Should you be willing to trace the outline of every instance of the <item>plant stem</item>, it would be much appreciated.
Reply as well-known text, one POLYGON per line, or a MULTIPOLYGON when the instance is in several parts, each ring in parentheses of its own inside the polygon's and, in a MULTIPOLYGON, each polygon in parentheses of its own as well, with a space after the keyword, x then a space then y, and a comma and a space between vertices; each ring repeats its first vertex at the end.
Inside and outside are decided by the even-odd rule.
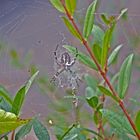
POLYGON ((65 5, 64 0, 60 0, 65 10, 66 14, 66 15, 71 22, 76 31, 78 32, 81 37, 82 41, 82 43, 86 48, 90 56, 96 65, 98 69, 98 70, 100 73, 102 77, 105 81, 112 93, 115 97, 117 97, 119 104, 119 105, 127 118, 130 124, 135 132, 137 136, 138 140, 140 140, 140 134, 138 133, 135 125, 128 113, 124 105, 124 104, 114 89, 107 77, 105 73, 101 68, 93 53, 90 48, 87 41, 85 40, 77 25, 74 20, 72 16, 69 12, 65 5))
POLYGON ((63 140, 64 137, 77 125, 73 124, 62 136, 60 139, 61 140, 63 140))
POLYGON ((11 140, 14 140, 15 130, 13 130, 12 133, 11 140))

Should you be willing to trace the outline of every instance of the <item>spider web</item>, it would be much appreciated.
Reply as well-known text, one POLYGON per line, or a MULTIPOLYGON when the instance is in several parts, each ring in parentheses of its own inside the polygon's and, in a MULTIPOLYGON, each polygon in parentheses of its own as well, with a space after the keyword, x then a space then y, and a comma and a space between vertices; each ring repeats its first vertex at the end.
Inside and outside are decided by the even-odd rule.
MULTIPOLYGON (((36 64, 40 71, 40 73, 46 73, 47 71, 49 77, 52 77, 54 73, 53 65, 53 51, 55 50, 56 44, 70 44, 74 46, 81 46, 67 31, 65 27, 60 19, 60 15, 51 5, 48 0, 4 0, 0 2, 0 40, 6 44, 1 55, 0 66, 0 84, 5 85, 13 95, 21 85, 28 79, 29 75, 27 68, 20 69, 16 69, 12 67, 9 61, 9 50, 15 47, 21 58, 24 58, 28 51, 33 51, 33 57, 31 63, 36 64)), ((138 47, 133 47, 133 40, 137 39, 140 35, 140 27, 139 29, 140 21, 140 14, 139 7, 140 1, 138 0, 131 2, 129 0, 119 1, 113 0, 105 1, 107 0, 102 0, 99 10, 95 14, 97 18, 97 23, 102 23, 99 17, 103 12, 107 13, 111 15, 118 15, 118 9, 128 8, 128 19, 124 22, 120 22, 118 26, 117 36, 118 38, 116 42, 118 44, 124 44, 125 48, 129 50, 123 49, 123 54, 127 54, 131 50, 135 53, 139 54, 139 43, 135 45, 138 47)), ((34 85, 27 97, 26 103, 23 109, 24 116, 32 116, 40 113, 40 118, 44 119, 50 110, 47 107, 48 102, 50 102, 48 97, 44 95, 40 94, 36 86, 34 85)), ((78 0, 78 9, 76 12, 76 16, 81 15, 77 18, 82 19, 87 7, 92 0, 78 0)), ((137 80, 136 79, 137 75, 134 75, 133 81, 137 80)), ((82 50, 80 47, 77 49, 82 50)))

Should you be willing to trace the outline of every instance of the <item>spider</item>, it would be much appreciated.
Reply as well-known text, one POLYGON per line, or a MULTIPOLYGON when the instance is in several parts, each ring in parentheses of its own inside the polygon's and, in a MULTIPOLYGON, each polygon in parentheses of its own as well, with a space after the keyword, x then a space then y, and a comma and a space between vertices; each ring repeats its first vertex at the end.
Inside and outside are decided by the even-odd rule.
POLYGON ((55 51, 54 52, 54 56, 56 64, 60 67, 56 73, 51 80, 51 82, 55 81, 60 74, 65 71, 68 71, 72 74, 73 73, 71 69, 70 69, 75 63, 78 56, 78 50, 76 47, 76 53, 74 58, 73 59, 72 61, 71 57, 68 52, 65 52, 61 54, 60 59, 58 59, 57 52, 59 45, 57 45, 55 51))

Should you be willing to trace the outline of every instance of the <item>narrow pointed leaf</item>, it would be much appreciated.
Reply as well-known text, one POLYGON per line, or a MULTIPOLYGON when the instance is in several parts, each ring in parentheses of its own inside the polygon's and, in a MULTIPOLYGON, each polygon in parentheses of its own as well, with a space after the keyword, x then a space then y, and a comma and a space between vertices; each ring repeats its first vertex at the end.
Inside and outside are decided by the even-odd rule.
POLYGON ((12 105, 12 101, 13 102, 10 96, 9 97, 9 92, 2 86, 0 84, 0 97, 4 97, 2 98, 9 103, 11 105, 12 105))
POLYGON ((72 15, 73 15, 76 7, 76 4, 77 0, 65 0, 66 7, 70 13, 72 15))
POLYGON ((25 97, 34 80, 37 75, 38 75, 39 71, 36 72, 36 73, 32 75, 32 76, 27 82, 25 85, 25 86, 22 87, 17 93, 14 99, 12 107, 12 112, 16 114, 17 115, 18 115, 22 106, 25 99, 25 97))
POLYGON ((82 40, 81 36, 80 35, 77 31, 69 21, 67 18, 63 17, 62 18, 66 26, 72 35, 81 40, 82 40))
MULTIPOLYGON (((94 62, 92 61, 90 57, 79 51, 78 52, 78 60, 82 62, 82 63, 95 70, 97 70, 97 68, 94 62)), ((75 54, 76 50, 74 47, 67 45, 63 45, 63 47, 67 49, 70 53, 75 54)))
POLYGON ((39 73, 39 71, 36 71, 30 78, 27 82, 25 86, 26 86, 25 91, 25 93, 26 95, 29 90, 32 84, 36 77, 39 73))
POLYGON ((116 131, 118 131, 120 133, 124 132, 132 135, 136 135, 135 134, 133 130, 128 121, 124 115, 121 115, 110 110, 106 109, 102 109, 100 110, 103 116, 103 118, 104 118, 109 122, 112 127, 116 129, 116 131))
POLYGON ((118 99, 112 94, 110 90, 106 88, 101 85, 98 86, 98 87, 101 92, 107 96, 109 96, 113 98, 114 100, 118 102, 118 99))
POLYGON ((91 133, 91 134, 99 136, 101 138, 103 137, 97 132, 93 130, 87 128, 81 127, 80 128, 81 131, 85 131, 91 133))
POLYGON ((129 10, 126 8, 124 9, 122 9, 120 14, 117 18, 118 21, 124 14, 127 14, 125 13, 129 10))
POLYGON ((97 45, 102 46, 104 36, 104 32, 99 26, 95 25, 94 24, 92 29, 91 36, 91 43, 92 45, 95 44, 99 44, 97 45))
POLYGON ((113 23, 113 24, 105 33, 104 37, 102 50, 101 59, 101 63, 102 69, 103 69, 107 61, 108 54, 108 50, 109 50, 112 37, 112 34, 115 27, 115 23, 113 23))
POLYGON ((122 44, 120 45, 114 49, 110 56, 109 55, 108 62, 108 66, 110 66, 114 61, 118 55, 121 48, 122 48, 122 44))
POLYGON ((38 139, 39 140, 50 140, 50 137, 48 132, 44 125, 38 120, 36 119, 34 119, 33 124, 33 128, 36 135, 38 139))
POLYGON ((19 118, 14 114, 9 112, 5 112, 5 111, 0 109, 0 134, 6 133, 10 131, 14 130, 18 127, 29 122, 29 120, 23 120, 19 118))
POLYGON ((94 21, 94 14, 96 9, 97 1, 98 0, 96 0, 90 4, 87 10, 84 23, 83 34, 84 38, 87 39, 91 33, 93 27, 94 21))
POLYGON ((59 11, 63 13, 65 13, 65 11, 60 1, 61 0, 50 0, 50 1, 55 8, 59 11))
MULTIPOLYGON (((115 88, 117 85, 116 85, 116 82, 117 82, 119 76, 119 72, 114 75, 111 79, 110 82, 112 85, 115 85, 115 88)), ((116 88, 115 89, 116 89, 116 88)))
POLYGON ((129 86, 131 74, 132 64, 133 58, 133 54, 130 54, 124 61, 120 69, 120 72, 118 82, 118 93, 120 98, 123 99, 125 96, 127 90, 129 86))
POLYGON ((87 86, 91 87, 94 91, 96 91, 98 80, 94 77, 88 74, 85 74, 84 77, 85 81, 87 86))
POLYGON ((136 127, 138 132, 140 133, 140 111, 138 111, 136 116, 135 123, 136 127))
POLYGON ((15 140, 20 140, 24 138, 31 130, 33 121, 31 119, 31 121, 22 127, 20 129, 16 134, 15 136, 15 140))
POLYGON ((22 106, 23 102, 25 98, 25 86, 23 86, 17 93, 14 99, 12 107, 12 112, 17 115, 18 115, 22 106))
POLYGON ((101 55, 102 49, 98 44, 94 44, 92 48, 93 54, 94 52, 95 57, 99 64, 101 64, 101 55))
POLYGON ((111 24, 110 23, 110 22, 106 16, 105 14, 101 14, 101 18, 103 22, 107 25, 111 24))

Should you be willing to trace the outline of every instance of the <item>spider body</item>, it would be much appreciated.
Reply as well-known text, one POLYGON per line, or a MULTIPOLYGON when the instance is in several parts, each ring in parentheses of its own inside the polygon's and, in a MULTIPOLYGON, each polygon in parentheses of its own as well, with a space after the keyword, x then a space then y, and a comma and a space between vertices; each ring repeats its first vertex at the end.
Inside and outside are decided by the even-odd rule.
POLYGON ((66 52, 65 52, 61 55, 61 59, 59 60, 61 60, 60 64, 61 64, 65 67, 66 67, 67 70, 67 66, 70 65, 71 61, 71 59, 70 55, 66 52))
POLYGON ((55 81, 56 79, 62 72, 67 71, 68 71, 72 74, 73 73, 71 69, 71 68, 75 63, 78 55, 78 51, 76 47, 76 53, 74 58, 72 59, 69 53, 67 52, 62 53, 59 59, 57 55, 58 46, 57 44, 55 51, 54 52, 54 56, 56 64, 60 67, 59 68, 56 73, 53 77, 51 81, 55 81))

